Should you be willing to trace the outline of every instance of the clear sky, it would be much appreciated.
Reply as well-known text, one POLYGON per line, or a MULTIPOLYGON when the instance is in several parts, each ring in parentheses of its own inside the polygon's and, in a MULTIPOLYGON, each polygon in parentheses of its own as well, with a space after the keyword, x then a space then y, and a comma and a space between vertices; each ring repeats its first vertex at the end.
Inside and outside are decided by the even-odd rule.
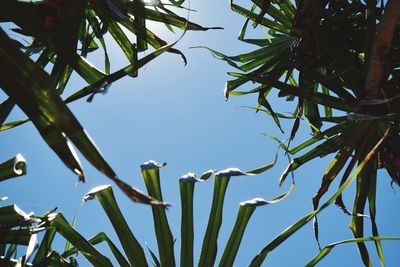
MULTIPOLYGON (((188 32, 176 46, 187 56, 188 64, 184 66, 179 57, 173 54, 164 54, 139 71, 139 78, 127 78, 113 84, 106 95, 97 95, 92 103, 81 100, 69 106, 87 130, 120 178, 145 191, 140 172, 140 164, 148 160, 164 161, 169 164, 161 170, 161 175, 164 199, 173 205, 168 214, 174 237, 179 238, 180 205, 179 198, 178 178, 188 172, 201 173, 209 169, 220 170, 229 167, 238 167, 245 171, 273 161, 277 144, 263 135, 267 133, 273 134, 282 139, 288 138, 291 124, 285 124, 286 134, 279 133, 271 118, 240 106, 256 106, 257 96, 233 97, 226 103, 223 96, 224 83, 229 78, 225 72, 233 70, 226 64, 213 58, 205 49, 188 49, 193 46, 204 45, 231 55, 241 52, 250 51, 252 47, 235 40, 243 22, 243 18, 231 12, 228 1, 206 1, 192 0, 191 8, 198 11, 190 14, 190 19, 205 26, 221 26, 225 29, 205 32, 188 32)), ((5 160, 21 152, 28 162, 28 174, 23 177, 2 182, 0 193, 9 197, 6 203, 17 203, 23 210, 42 214, 55 207, 71 220, 85 193, 95 186, 111 182, 81 157, 86 173, 87 183, 76 186, 77 177, 66 168, 40 137, 33 125, 29 123, 0 134, 1 149, 0 160, 5 160)), ((234 266, 246 266, 262 247, 278 234, 301 217, 312 210, 311 199, 319 186, 323 172, 330 158, 317 160, 295 172, 296 188, 288 198, 278 204, 260 207, 256 210, 249 224, 234 266)), ((278 179, 288 162, 281 154, 278 164, 271 170, 255 177, 233 177, 229 186, 224 208, 224 218, 219 241, 219 253, 222 252, 235 219, 239 202, 256 197, 270 199, 287 190, 289 183, 279 188, 278 179)), ((310 223, 270 254, 265 261, 264 266, 302 266, 318 252, 310 223)), ((400 236, 400 216, 398 212, 399 195, 390 188, 390 181, 386 173, 380 170, 378 180, 377 211, 377 222, 382 236, 400 236)), ((156 250, 156 243, 153 231, 151 209, 147 206, 133 203, 115 188, 116 197, 129 224, 143 246, 147 243, 151 249, 156 250)), ((320 239, 322 246, 335 241, 352 238, 348 225, 350 218, 333 205, 319 215, 320 239)), ((105 231, 114 241, 118 240, 107 218, 97 201, 89 201, 79 212, 76 227, 87 239, 101 231, 105 231)), ((196 185, 195 198, 195 258, 199 255, 202 239, 207 223, 213 188, 212 180, 196 185)), ((321 262, 319 266, 362 266, 355 245, 351 244, 338 247, 321 262)), ((400 266, 400 258, 396 241, 383 241, 387 266, 400 266)), ((116 70, 127 64, 116 45, 109 45, 112 69, 116 70)), ((169 34, 165 28, 153 25, 154 31, 172 41, 180 36, 169 34)), ((282 112, 292 110, 280 99, 274 98, 272 106, 282 112)), ((345 191, 344 198, 350 209, 353 200, 354 184, 345 191)), ((83 82, 73 78, 67 92, 72 92, 82 87, 83 82)), ((373 244, 368 245, 374 266, 380 265, 373 244)), ((303 126, 296 142, 309 138, 308 127, 303 126)), ((89 58, 101 67, 102 59, 98 54, 89 58)), ((21 118, 25 116, 17 110, 12 117, 21 118)), ((370 235, 370 224, 366 222, 366 236, 370 235)), ((58 248, 61 252, 65 243, 57 241, 58 248)), ((178 256, 180 244, 178 239, 175 248, 178 256)), ((337 182, 330 187, 337 188, 337 182)))

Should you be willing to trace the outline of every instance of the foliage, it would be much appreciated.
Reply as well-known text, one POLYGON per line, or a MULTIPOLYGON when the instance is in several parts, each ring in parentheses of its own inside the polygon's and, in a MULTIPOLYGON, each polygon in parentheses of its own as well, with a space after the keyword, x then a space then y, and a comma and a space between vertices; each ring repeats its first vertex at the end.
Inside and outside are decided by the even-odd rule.
POLYGON ((115 81, 127 76, 136 77, 140 68, 165 52, 178 54, 186 61, 182 53, 150 31, 147 27, 146 21, 154 21, 165 24, 171 31, 174 27, 184 30, 198 30, 202 31, 210 29, 191 22, 173 12, 169 8, 182 9, 183 1, 170 1, 170 5, 157 1, 148 5, 138 0, 132 1, 62 0, 52 1, 48 0, 28 1, 5 0, 0 3, 0 20, 5 28, 12 29, 6 32, 2 27, 0 31, 0 62, 0 87, 10 97, 0 104, 0 120, 1 130, 9 129, 30 120, 38 130, 44 140, 65 164, 70 169, 79 176, 80 181, 85 181, 84 173, 72 143, 91 164, 116 183, 119 188, 130 198, 135 201, 164 206, 166 205, 144 195, 118 178, 116 174, 104 158, 88 134, 65 104, 89 96, 88 101, 92 101, 94 96, 99 93, 105 93, 115 81), (126 67, 110 74, 110 63, 104 38, 107 33, 112 37, 124 53, 129 63, 126 67), (88 85, 65 97, 65 89, 73 72, 77 73, 88 85), (101 47, 104 53, 104 72, 97 68, 88 61, 87 55, 101 47), (16 104, 24 111, 29 118, 3 124, 16 104), (153 47, 154 51, 140 58, 139 53, 148 50, 149 46, 153 47), (136 35, 136 42, 132 44, 127 33, 136 35), (20 37, 12 38, 13 32, 20 33, 20 37))
MULTIPOLYGON (((105 241, 120 266, 148 266, 150 262, 147 258, 143 247, 136 238, 124 217, 115 198, 111 185, 104 185, 94 188, 83 197, 84 202, 97 198, 111 223, 119 239, 123 252, 102 232, 87 240, 69 224, 61 213, 57 213, 53 210, 41 216, 36 216, 32 213, 28 214, 19 209, 16 205, 0 206, 0 222, 2 238, 0 240, 1 254, 0 263, 4 266, 15 266, 19 263, 23 266, 77 266, 76 256, 81 254, 94 266, 112 266, 112 261, 96 249, 95 245, 105 241), (52 247, 55 236, 60 235, 67 240, 68 244, 62 253, 55 251, 52 247), (26 253, 17 258, 17 246, 27 246, 26 253), (38 246, 38 232, 46 231, 38 246)), ((226 191, 232 177, 243 175, 253 175, 261 170, 243 172, 235 168, 231 168, 215 173, 214 179, 214 191, 208 223, 204 238, 199 260, 199 266, 213 266, 216 260, 218 235, 222 224, 222 217, 226 191)), ((181 204, 180 266, 194 266, 194 241, 195 237, 194 228, 194 195, 195 185, 209 179, 214 172, 210 170, 201 175, 199 179, 192 173, 185 174, 179 181, 181 204)), ((247 225, 253 213, 257 207, 278 202, 288 196, 289 191, 269 201, 259 198, 240 203, 236 220, 218 266, 232 266, 237 254, 247 225)), ((165 209, 162 207, 152 206, 155 236, 158 246, 158 256, 148 247, 154 266, 175 266, 174 246, 176 241, 171 232, 165 209)), ((165 165, 150 160, 141 166, 142 174, 149 195, 159 200, 163 200, 160 182, 160 167, 165 165)), ((11 160, 15 163, 10 167, 1 168, 2 172, 16 169, 15 175, 21 175, 24 169, 24 161, 20 155, 11 160)))
MULTIPOLYGON (((294 120, 287 145, 274 137, 287 152, 295 157, 279 179, 280 186, 284 183, 286 177, 304 164, 316 158, 334 154, 335 156, 323 175, 320 189, 313 198, 314 212, 303 218, 303 223, 314 218, 314 231, 318 243, 318 225, 316 215, 327 204, 333 201, 347 214, 352 216, 350 227, 355 237, 363 262, 367 266, 371 265, 368 253, 363 241, 365 207, 368 201, 372 232, 375 237, 379 235, 376 220, 376 208, 375 204, 377 173, 378 168, 385 168, 391 177, 393 182, 400 185, 400 156, 398 149, 400 144, 398 116, 399 76, 398 68, 400 61, 399 47, 400 29, 398 22, 400 10, 398 1, 387 1, 386 8, 372 0, 368 0, 364 3, 359 1, 328 1, 298 0, 295 7, 291 0, 278 0, 270 1, 252 0, 252 8, 247 8, 231 1, 232 10, 246 18, 238 39, 245 43, 258 46, 257 50, 234 56, 227 56, 214 50, 208 49, 215 55, 240 71, 228 73, 234 78, 226 83, 225 97, 247 94, 258 94, 258 105, 255 109, 271 115, 278 127, 282 130, 280 120, 285 118, 294 120), (278 97, 298 102, 292 116, 285 116, 274 111, 270 104, 270 92, 275 89, 279 92, 278 97), (343 202, 341 192, 353 177, 356 181, 356 193, 352 211, 347 210, 343 202), (303 119, 311 126, 312 138, 294 147, 290 146, 303 119), (330 185, 342 172, 342 176, 339 190, 323 205, 319 207, 320 200, 329 189, 330 185), (245 37, 251 22, 252 28, 263 27, 268 29, 265 38, 257 39, 245 37), (244 92, 237 89, 247 84, 253 88, 244 92), (358 166, 354 174, 350 175, 356 165, 358 166), (304 153, 300 157, 296 154, 300 152, 304 153)), ((266 246, 259 255, 254 266, 258 266, 270 250, 282 242, 279 238, 286 238, 300 227, 296 222, 294 229, 285 232, 266 246)), ((374 239, 377 251, 382 264, 385 263, 380 239, 374 239)))
MULTIPOLYGON (((231 2, 232 10, 245 17, 246 21, 239 37, 242 42, 259 46, 255 51, 231 57, 210 49, 213 53, 241 72, 229 72, 233 79, 227 82, 225 95, 258 94, 258 106, 254 109, 269 113, 282 132, 281 119, 294 119, 288 144, 273 137, 290 155, 303 154, 294 158, 280 179, 280 184, 284 183, 287 176, 306 163, 333 153, 334 157, 323 176, 321 186, 313 200, 314 210, 290 226, 264 247, 253 259, 249 266, 260 266, 271 252, 307 223, 314 219, 315 235, 318 242, 317 214, 334 202, 346 213, 352 216, 350 226, 355 238, 326 245, 306 266, 313 266, 338 245, 356 242, 365 266, 372 265, 364 242, 373 241, 383 266, 384 260, 381 241, 399 239, 379 236, 376 220, 376 184, 378 168, 385 168, 395 183, 399 184, 399 163, 398 83, 399 46, 400 28, 397 22, 400 15, 398 0, 388 0, 385 8, 372 0, 366 2, 298 0, 296 6, 289 0, 252 0, 253 7, 247 8, 231 2), (297 105, 291 117, 278 113, 271 108, 269 94, 274 88, 288 101, 296 101, 297 105), (303 118, 311 126, 312 138, 292 148, 291 144, 303 118), (355 179, 358 184, 352 211, 345 208, 341 194, 355 179), (268 28, 265 39, 246 38, 250 22, 254 28, 260 25, 268 28), (339 189, 320 206, 320 201, 334 180, 342 173, 339 189), (373 237, 364 237, 364 215, 368 200, 373 237), (237 91, 244 84, 258 84, 250 91, 237 91)), ((169 9, 185 10, 182 0, 165 3, 158 1, 146 4, 142 1, 102 0, 49 0, 27 1, 3 0, 0 5, 0 21, 6 30, 0 29, 0 87, 9 97, 0 104, 0 130, 7 130, 31 120, 49 146, 68 167, 84 181, 84 172, 73 148, 72 143, 91 164, 108 177, 133 201, 152 204, 154 228, 158 246, 158 256, 149 249, 154 266, 175 266, 174 240, 167 218, 160 185, 159 169, 162 165, 152 161, 142 165, 142 173, 148 192, 148 196, 119 179, 68 107, 68 103, 86 97, 90 103, 97 94, 107 92, 113 82, 127 76, 136 77, 140 68, 165 52, 178 54, 186 61, 184 55, 149 30, 145 23, 149 20, 164 23, 169 30, 210 30, 189 21, 169 9), (130 63, 125 67, 112 73, 105 40, 106 33, 116 42, 130 63), (86 86, 66 96, 66 88, 73 71, 87 82, 86 86), (104 53, 104 70, 95 67, 87 59, 88 54, 101 49, 104 53), (16 104, 29 118, 3 124, 16 104), (140 58, 140 52, 146 51, 150 46, 155 49, 150 53, 140 58), (136 36, 135 44, 129 40, 127 32, 136 36), (15 32, 21 34, 16 38, 12 37, 15 32)), ((74 255, 81 254, 94 266, 112 266, 111 260, 98 251, 95 244, 106 242, 120 266, 148 266, 144 248, 135 237, 119 208, 110 185, 93 188, 85 197, 85 201, 97 197, 116 232, 123 251, 102 232, 90 239, 86 239, 59 213, 52 211, 40 216, 23 212, 16 205, 0 206, 0 263, 5 266, 77 266, 74 255), (61 253, 51 249, 55 235, 60 235, 68 241, 65 251, 61 253), (26 246, 26 253, 18 254, 16 248, 21 245, 26 246), (38 234, 41 230, 46 232, 38 244, 38 234)), ((260 173, 274 164, 250 172, 228 169, 215 174, 213 199, 208 223, 199 260, 199 266, 212 266, 216 263, 218 235, 221 227, 224 198, 231 176, 260 173)), ((194 218, 193 198, 195 183, 207 180, 211 173, 207 172, 198 180, 190 173, 180 180, 182 212, 180 266, 193 266, 194 218)), ((270 201, 255 199, 240 204, 235 224, 218 266, 233 266, 248 221, 257 206, 276 202, 286 197, 286 193, 270 201)), ((25 173, 25 160, 19 155, 0 165, 0 182, 25 173)))
MULTIPOLYGON (((0 247, 1 251, 0 262, 3 266, 77 266, 79 253, 94 266, 112 266, 113 259, 121 266, 147 266, 151 263, 155 266, 176 266, 174 251, 176 241, 171 232, 165 209, 157 206, 152 207, 154 231, 158 246, 158 256, 148 247, 151 260, 146 257, 145 250, 136 238, 133 232, 121 211, 110 185, 104 185, 93 188, 85 195, 81 207, 87 201, 97 198, 111 223, 123 250, 103 232, 98 233, 93 238, 87 239, 74 228, 75 220, 70 224, 62 214, 53 210, 41 216, 37 216, 33 213, 26 214, 15 205, 0 206, 0 247), (61 236, 68 242, 63 252, 56 251, 52 246, 57 235, 61 236), (101 243, 106 243, 114 259, 107 257, 95 247, 101 243), (22 253, 17 249, 22 246, 26 246, 26 252, 22 253), (38 237, 41 232, 45 232, 42 238, 38 237)), ((243 175, 252 175, 265 171, 274 166, 274 162, 259 169, 243 172, 236 168, 231 168, 215 173, 214 178, 214 192, 207 227, 203 238, 201 251, 198 261, 198 266, 214 266, 216 262, 219 239, 219 234, 222 224, 223 210, 227 188, 232 177, 243 175)), ((180 247, 180 266, 194 266, 195 218, 194 196, 195 184, 204 182, 210 178, 215 171, 210 170, 203 173, 198 179, 194 173, 188 173, 179 179, 181 206, 180 247)), ((273 204, 283 200, 294 188, 293 184, 289 191, 280 195, 269 201, 260 198, 256 198, 240 203, 233 228, 224 248, 218 266, 233 266, 247 225, 252 215, 258 206, 273 204)), ((320 209, 307 215, 280 234, 253 259, 249 266, 260 266, 269 252, 278 246, 330 204, 350 183, 356 177, 357 171, 320 209)), ((160 181, 160 168, 166 165, 154 161, 148 161, 141 166, 142 175, 149 195, 162 201, 162 191, 160 181)), ((313 266, 324 258, 337 245, 367 241, 400 240, 400 238, 386 237, 368 237, 341 241, 327 245, 306 265, 313 266)), ((26 164, 24 159, 19 155, 8 161, 14 163, 0 169, 1 173, 9 173, 8 179, 19 176, 25 172, 26 164)), ((360 172, 367 160, 357 168, 360 172)))

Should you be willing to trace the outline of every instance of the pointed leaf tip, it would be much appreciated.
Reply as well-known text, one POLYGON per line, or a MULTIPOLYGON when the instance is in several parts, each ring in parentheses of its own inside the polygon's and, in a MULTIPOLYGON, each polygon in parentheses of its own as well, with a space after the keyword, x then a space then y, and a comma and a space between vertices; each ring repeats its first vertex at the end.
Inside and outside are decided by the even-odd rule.
POLYGON ((79 178, 79 182, 83 182, 83 184, 86 180, 85 179, 85 175, 78 169, 76 168, 73 170, 75 174, 77 174, 79 178))
POLYGON ((199 180, 204 181, 210 178, 211 176, 211 175, 216 171, 211 169, 203 173, 199 179, 199 180))

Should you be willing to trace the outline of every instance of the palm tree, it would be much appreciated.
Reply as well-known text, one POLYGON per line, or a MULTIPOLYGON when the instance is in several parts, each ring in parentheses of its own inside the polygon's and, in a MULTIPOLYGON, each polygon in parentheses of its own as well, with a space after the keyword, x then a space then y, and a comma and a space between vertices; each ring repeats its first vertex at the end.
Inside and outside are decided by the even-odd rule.
POLYGON ((174 43, 168 44, 147 28, 146 21, 162 22, 170 31, 175 27, 184 31, 189 30, 204 31, 210 29, 191 22, 170 10, 185 9, 182 5, 184 1, 170 1, 169 5, 160 1, 144 2, 137 0, 131 1, 61 0, 25 1, 5 0, 0 3, 0 20, 3 24, 0 34, 0 58, 1 62, 0 87, 10 97, 0 105, 0 122, 2 131, 29 121, 35 125, 42 137, 68 168, 78 175, 80 181, 85 181, 84 171, 71 143, 75 146, 89 162, 101 172, 115 182, 118 187, 133 201, 165 206, 167 205, 143 194, 120 179, 109 165, 87 133, 69 109, 66 104, 85 97, 90 102, 97 93, 105 93, 115 81, 127 76, 136 77, 140 68, 164 52, 178 54, 186 61, 184 55, 173 47, 174 43), (106 33, 110 35, 122 50, 129 62, 127 66, 110 74, 110 62, 104 37, 106 33), (73 71, 86 81, 88 85, 68 96, 63 93, 73 71), (104 52, 104 70, 100 70, 88 61, 87 55, 101 48, 104 52), (29 118, 3 124, 15 105, 22 109, 29 118), (150 47, 154 48, 152 52, 143 57, 139 54, 150 47), (128 38, 127 33, 135 34, 136 38, 134 43, 128 38), (50 68, 50 73, 45 72, 45 68, 50 68), (21 34, 15 38, 15 33, 21 34))
MULTIPOLYGON (((225 95, 258 94, 257 109, 271 115, 280 129, 280 119, 293 119, 293 125, 288 143, 277 140, 289 155, 294 155, 320 143, 293 160, 280 178, 280 184, 284 183, 288 175, 304 164, 318 157, 334 154, 334 158, 322 178, 321 187, 313 198, 314 210, 289 227, 264 247, 249 265, 260 266, 268 254, 308 222, 314 219, 315 235, 318 242, 318 225, 316 217, 321 211, 334 202, 346 213, 352 216, 350 227, 356 239, 331 244, 323 248, 307 266, 313 266, 339 244, 351 242, 357 243, 364 265, 372 265, 364 241, 374 241, 380 260, 384 264, 381 240, 387 239, 379 236, 375 215, 376 181, 378 168, 385 168, 396 184, 400 183, 399 177, 400 169, 398 109, 398 73, 400 28, 397 23, 400 13, 400 0, 389 0, 385 4, 370 0, 366 2, 298 0, 295 5, 289 0, 262 1, 252 0, 253 6, 249 9, 231 2, 232 10, 244 16, 246 21, 239 37, 242 42, 259 46, 256 50, 249 53, 229 57, 216 51, 211 51, 241 71, 229 73, 234 79, 227 82, 225 95), (271 107, 268 95, 274 88, 288 101, 296 101, 296 108, 290 116, 275 112, 271 107), (296 146, 290 146, 303 119, 310 125, 314 137, 296 146), (358 184, 352 211, 347 209, 340 195, 354 179, 358 184), (261 26, 268 28, 267 37, 260 39, 247 38, 249 23, 254 27, 261 26), (320 199, 343 170, 340 186, 324 204, 320 205, 320 199), (363 237, 365 207, 368 203, 373 236, 368 238, 363 237), (237 91, 243 84, 258 84, 251 91, 237 91), (330 128, 323 128, 325 122, 334 123, 330 128)), ((89 102, 99 93, 106 93, 114 82, 124 77, 136 77, 140 68, 165 52, 177 54, 186 60, 183 54, 149 30, 146 23, 150 20, 165 24, 167 28, 177 27, 183 30, 209 30, 178 15, 171 10, 184 9, 182 0, 165 2, 157 1, 87 0, 50 0, 28 1, 4 0, 0 2, 0 20, 3 24, 0 33, 0 87, 9 96, 0 106, 0 131, 31 121, 49 146, 67 166, 84 182, 85 174, 71 143, 75 146, 90 163, 110 179, 132 200, 153 205, 155 228, 160 254, 154 261, 165 265, 171 261, 171 240, 164 217, 164 208, 169 206, 151 189, 158 178, 149 174, 150 186, 146 195, 127 184, 118 177, 66 104, 86 97, 89 102), (105 34, 113 38, 124 53, 130 64, 111 74, 105 34), (73 71, 86 81, 86 86, 67 96, 64 91, 73 71), (104 68, 94 66, 86 57, 95 50, 104 52, 104 68), (29 118, 3 124, 16 104, 29 118), (135 34, 135 42, 129 40, 128 33, 135 34), (149 49, 150 53, 142 57, 141 52, 149 49)), ((93 247, 97 242, 106 242, 121 265, 137 264, 130 250, 126 249, 127 260, 103 233, 87 241, 59 214, 50 212, 41 216, 32 217, 13 206, 0 207, 0 214, 4 231, 12 242, 2 242, 0 249, 5 254, 5 244, 9 244, 7 255, 13 255, 18 244, 28 245, 27 253, 21 260, 24 265, 34 249, 36 231, 48 229, 32 263, 74 266, 75 261, 65 259, 79 250, 95 265, 107 266, 111 263, 93 247), (57 231, 73 244, 61 255, 51 251, 51 241, 57 231)), ((0 181, 24 173, 24 161, 18 156, 0 165, 0 181)), ((206 233, 199 263, 206 266, 215 264, 216 236, 206 233)), ((240 232, 234 231, 223 256, 222 266, 233 264, 244 228, 240 232)), ((100 201, 113 198, 109 187, 90 192, 86 199, 96 195, 100 201)), ((220 215, 211 213, 209 222, 210 232, 218 234, 220 215)), ((143 249, 132 237, 124 246, 137 248, 139 255, 143 249)), ((246 224, 254 209, 252 205, 241 223, 246 224)), ((184 265, 193 261, 190 257, 181 257, 184 265)), ((116 203, 114 199, 105 209, 112 207, 117 211, 116 203)), ((122 229, 121 243, 130 229, 122 229)), ((190 234, 181 240, 190 245, 190 234)), ((190 231, 190 222, 181 225, 190 231)), ((114 228, 123 227, 123 217, 120 224, 115 224, 114 228)), ((184 256, 194 252, 187 250, 184 256)), ((282 199, 286 193, 273 201, 282 199)), ((219 201, 212 205, 222 205, 219 201)))
MULTIPOLYGON (((231 9, 245 17, 246 21, 239 36, 240 41, 260 47, 251 52, 234 56, 228 56, 210 49, 212 53, 240 71, 229 73, 234 79, 227 82, 225 93, 226 97, 247 94, 258 94, 258 106, 254 109, 270 114, 280 129, 280 119, 294 119, 288 143, 281 142, 275 138, 289 155, 295 155, 320 141, 317 146, 293 159, 280 178, 281 186, 288 175, 304 164, 318 157, 334 154, 334 158, 323 175, 320 189, 313 198, 314 211, 303 218, 268 244, 253 261, 252 266, 259 266, 270 251, 276 247, 303 225, 313 218, 315 236, 318 243, 318 225, 316 215, 333 201, 347 214, 351 215, 350 227, 356 239, 363 237, 365 208, 368 201, 373 237, 379 236, 375 215, 376 181, 378 168, 385 168, 392 179, 392 183, 400 184, 400 155, 398 151, 400 144, 398 114, 400 43, 400 0, 390 0, 385 3, 369 0, 364 3, 360 1, 336 1, 298 0, 295 7, 290 0, 278 0, 272 1, 252 0, 253 6, 249 9, 231 1, 231 9), (270 105, 268 94, 276 88, 279 92, 279 97, 298 102, 292 116, 288 116, 275 112, 270 105), (312 138, 294 147, 290 146, 303 119, 311 126, 312 138), (348 210, 342 200, 341 193, 354 178, 357 185, 352 211, 348 210), (339 188, 327 202, 319 206, 320 199, 329 189, 330 184, 343 171, 339 188), (260 26, 268 29, 266 38, 256 39, 246 38, 250 22, 253 28, 260 26), (254 84, 253 89, 245 91, 238 90, 243 84, 254 84), (335 125, 324 129, 323 123, 332 123, 335 125)), ((357 243, 363 262, 367 266, 371 265, 367 249, 361 239, 357 243)), ((380 260, 384 264, 383 252, 379 240, 374 240, 380 260)))

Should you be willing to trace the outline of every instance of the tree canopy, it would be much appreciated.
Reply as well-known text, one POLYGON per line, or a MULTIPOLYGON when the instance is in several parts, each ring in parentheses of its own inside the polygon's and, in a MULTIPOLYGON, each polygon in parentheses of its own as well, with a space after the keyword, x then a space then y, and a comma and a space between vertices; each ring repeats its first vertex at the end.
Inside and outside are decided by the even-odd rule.
MULTIPOLYGON (((233 78, 226 83, 225 97, 257 94, 257 105, 251 109, 270 115, 278 129, 285 131, 281 120, 289 120, 292 124, 287 141, 271 136, 292 160, 278 181, 282 186, 291 174, 292 185, 288 192, 279 195, 272 200, 257 199, 241 203, 237 219, 220 261, 220 266, 232 266, 246 226, 256 206, 279 202, 293 190, 295 182, 294 171, 306 163, 333 154, 333 159, 321 176, 321 186, 312 199, 313 210, 290 226, 266 245, 251 261, 250 266, 260 266, 266 259, 267 255, 312 220, 315 235, 320 251, 306 266, 313 266, 329 253, 337 244, 356 243, 364 266, 372 266, 370 255, 364 242, 373 241, 381 264, 385 264, 381 240, 398 240, 394 237, 381 237, 378 230, 376 201, 378 169, 385 169, 392 179, 392 184, 399 185, 400 157, 398 150, 400 146, 397 100, 399 75, 400 1, 394 0, 385 2, 367 1, 322 1, 310 0, 293 3, 289 0, 261 1, 253 0, 250 6, 230 2, 231 9, 246 19, 238 38, 244 44, 257 46, 256 50, 233 56, 226 55, 230 51, 219 51, 206 47, 215 56, 225 61, 238 71, 227 73, 233 78), (317 215, 333 203, 351 217, 350 226, 354 239, 332 243, 324 247, 320 245, 317 215), (294 108, 289 115, 272 109, 271 96, 276 90, 281 101, 293 103, 294 108), (352 181, 357 182, 352 209, 346 206, 342 194, 352 181), (309 126, 312 137, 296 146, 292 145, 303 123, 309 126), (251 27, 264 29, 265 37, 252 38, 251 27), (370 221, 372 237, 364 237, 366 217, 370 221), (340 176, 339 188, 333 191, 329 186, 340 176), (320 204, 322 198, 330 189, 332 195, 320 204)), ((117 81, 126 77, 140 79, 140 69, 162 54, 170 53, 178 55, 186 63, 186 56, 175 47, 177 41, 169 44, 148 28, 148 21, 163 23, 169 31, 181 30, 180 37, 188 31, 203 31, 221 29, 217 27, 207 27, 191 22, 181 13, 192 12, 184 1, 152 2, 111 0, 107 1, 89 0, 25 1, 5 0, 1 4, 0 86, 7 96, 0 106, 1 131, 10 129, 30 121, 36 128, 43 139, 67 167, 79 177, 79 181, 85 182, 85 172, 74 148, 93 166, 107 177, 132 201, 151 205, 159 256, 150 250, 153 262, 160 266, 175 266, 174 241, 165 211, 170 205, 163 200, 159 178, 160 163, 150 162, 140 166, 148 194, 143 193, 119 177, 67 105, 84 97, 91 103, 99 93, 105 93, 117 81), (113 39, 128 60, 128 65, 116 71, 111 71, 108 39, 113 39), (84 87, 66 95, 66 87, 75 74, 87 83, 84 87), (4 123, 17 105, 29 118, 4 123), (89 54, 101 51, 104 59, 102 68, 91 63, 89 54)), ((79 234, 61 213, 49 212, 41 216, 24 213, 14 205, 0 207, 1 226, 5 229, 1 244, 2 261, 14 266, 17 245, 28 245, 27 253, 18 259, 23 264, 76 265, 75 259, 70 256, 79 251, 94 266, 108 266, 112 263, 93 246, 100 242, 106 242, 120 265, 129 266, 147 266, 147 261, 142 245, 136 240, 119 209, 110 187, 100 187, 85 195, 85 201, 96 196, 114 227, 125 254, 102 232, 89 241, 79 234), (68 241, 63 254, 51 249, 51 244, 57 232, 68 241), (47 231, 36 250, 37 232, 47 231)), ((220 230, 225 193, 231 176, 263 173, 275 165, 276 159, 273 163, 245 172, 235 169, 217 172, 214 179, 214 192, 209 219, 199 259, 199 266, 212 266, 216 262, 218 234, 220 230)), ((182 266, 193 266, 193 197, 194 183, 208 179, 212 172, 205 172, 198 181, 190 174, 180 182, 182 211, 181 234, 182 249, 180 258, 182 266), (182 182, 189 177, 193 177, 191 186, 182 182)), ((21 154, 1 164, 0 181, 25 174, 26 163, 21 154)))

